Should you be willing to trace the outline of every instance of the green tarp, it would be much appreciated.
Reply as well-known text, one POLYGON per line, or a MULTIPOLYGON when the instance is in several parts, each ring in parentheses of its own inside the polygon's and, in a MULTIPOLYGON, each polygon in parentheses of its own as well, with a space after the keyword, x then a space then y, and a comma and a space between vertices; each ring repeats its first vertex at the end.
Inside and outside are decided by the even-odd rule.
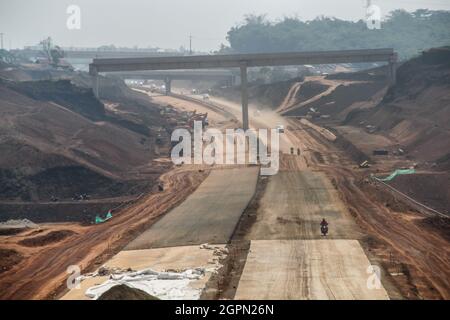
POLYGON ((397 170, 396 170, 388 176, 384 178, 378 178, 374 176, 375 179, 384 182, 393 180, 396 176, 400 175, 409 174, 413 174, 415 173, 415 169, 399 169, 397 170))
POLYGON ((95 218, 95 224, 103 223, 104 222, 112 218, 111 210, 110 212, 109 210, 105 218, 106 219, 104 219, 97 215, 95 218))

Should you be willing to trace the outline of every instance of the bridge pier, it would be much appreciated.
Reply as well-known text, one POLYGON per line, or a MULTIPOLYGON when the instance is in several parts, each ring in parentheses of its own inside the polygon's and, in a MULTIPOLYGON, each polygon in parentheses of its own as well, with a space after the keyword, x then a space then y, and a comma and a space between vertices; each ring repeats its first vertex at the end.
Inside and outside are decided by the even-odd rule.
POLYGON ((249 129, 248 108, 248 91, 247 70, 247 66, 244 62, 240 67, 241 79, 241 88, 242 110, 242 115, 243 129, 245 130, 249 129))
POLYGON ((171 83, 172 79, 170 77, 166 77, 164 81, 165 83, 165 93, 166 95, 170 95, 171 93, 171 83))
POLYGON ((90 65, 89 72, 91 76, 92 74, 93 78, 93 91, 94 95, 98 100, 99 96, 99 75, 97 70, 95 67, 91 67, 90 65))
POLYGON ((397 53, 393 53, 389 61, 388 70, 389 85, 393 87, 396 83, 396 76, 397 58, 397 53))
POLYGON ((99 99, 99 76, 97 73, 95 76, 95 85, 94 94, 97 99, 99 99))

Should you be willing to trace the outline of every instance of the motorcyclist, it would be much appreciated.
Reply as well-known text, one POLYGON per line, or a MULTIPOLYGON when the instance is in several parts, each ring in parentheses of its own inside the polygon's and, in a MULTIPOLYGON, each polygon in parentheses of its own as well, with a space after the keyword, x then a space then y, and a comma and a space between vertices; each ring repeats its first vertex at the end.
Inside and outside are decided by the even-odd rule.
POLYGON ((323 218, 320 224, 321 226, 321 233, 325 236, 328 232, 328 222, 324 219, 326 218, 323 218))

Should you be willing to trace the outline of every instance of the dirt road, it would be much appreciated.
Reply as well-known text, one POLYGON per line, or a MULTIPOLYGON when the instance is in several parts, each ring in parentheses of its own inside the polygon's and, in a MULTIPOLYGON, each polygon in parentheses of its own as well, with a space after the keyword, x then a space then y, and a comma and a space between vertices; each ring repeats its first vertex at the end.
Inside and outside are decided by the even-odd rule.
POLYGON ((247 168, 225 169, 213 170, 205 181, 179 206, 163 217, 148 230, 126 246, 125 250, 131 250, 208 243, 224 244, 228 242, 242 213, 254 194, 259 170, 258 166, 247 168))

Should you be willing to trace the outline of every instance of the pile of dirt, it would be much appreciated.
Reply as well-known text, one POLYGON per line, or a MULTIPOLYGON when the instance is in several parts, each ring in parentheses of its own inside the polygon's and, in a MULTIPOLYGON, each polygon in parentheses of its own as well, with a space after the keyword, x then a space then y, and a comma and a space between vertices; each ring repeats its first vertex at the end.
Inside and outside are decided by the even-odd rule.
MULTIPOLYGON (((293 92, 293 96, 289 97, 289 100, 298 104, 307 100, 323 92, 328 89, 328 86, 315 80, 310 81, 304 78, 294 78, 289 80, 266 84, 261 84, 257 82, 250 83, 248 89, 249 103, 252 104, 272 109, 276 109, 280 107, 289 95, 293 92), (298 85, 298 90, 292 91, 294 86, 298 85)), ((240 86, 235 87, 221 88, 214 89, 212 94, 240 103, 241 95, 240 86)))
MULTIPOLYGON (((291 87, 296 83, 302 82, 304 78, 295 78, 288 80, 266 84, 262 84, 258 82, 252 82, 248 84, 248 91, 249 103, 272 109, 276 109, 283 101, 287 95, 291 87)), ((212 94, 218 96, 222 97, 235 102, 240 103, 241 97, 241 90, 240 86, 233 86, 235 87, 217 88, 213 89, 212 94)))
POLYGON ((370 157, 363 152, 359 149, 352 143, 342 135, 338 135, 337 138, 334 142, 336 146, 345 151, 347 155, 357 163, 359 164, 363 162, 363 161, 370 160, 370 157))
POLYGON ((18 264, 23 258, 23 256, 15 250, 11 249, 6 249, 0 248, 0 274, 11 269, 14 265, 18 264))
POLYGON ((25 228, 0 228, 0 236, 5 236, 16 235, 21 233, 28 229, 25 228))
POLYGON ((321 94, 329 88, 330 87, 326 85, 317 81, 306 81, 301 84, 301 85, 295 97, 297 103, 301 103, 310 99, 317 95, 321 94))
POLYGON ((92 90, 73 85, 70 80, 59 80, 57 81, 43 80, 41 81, 26 81, 8 84, 8 87, 29 97, 35 100, 42 101, 51 101, 60 105, 64 106, 70 110, 94 121, 103 120, 105 116, 105 110, 103 104, 94 97, 92 90))
POLYGON ((113 287, 107 291, 102 294, 97 300, 159 300, 158 298, 153 296, 149 294, 144 291, 134 288, 132 288, 124 284, 122 285, 118 285, 113 287))
POLYGON ((404 63, 397 69, 397 82, 395 86, 391 87, 381 102, 375 108, 357 109, 352 111, 347 117, 345 123, 349 125, 358 126, 362 123, 369 124, 384 134, 387 134, 403 146, 410 158, 423 162, 437 162, 442 169, 450 168, 450 47, 428 50, 420 56, 404 63))
MULTIPOLYGON (((131 190, 138 184, 130 181, 117 181, 81 166, 70 165, 44 169, 36 174, 26 175, 13 170, 0 169, 0 181, 2 181, 0 188, 1 199, 20 199, 24 201, 32 200, 31 196, 42 201, 52 201, 53 197, 60 199, 72 199, 73 196, 79 194, 95 195, 95 197, 107 196, 108 197, 115 197, 129 194, 126 190, 131 190)), ((151 184, 152 179, 149 179, 148 184, 151 184)), ((144 187, 144 182, 141 186, 144 187)))
MULTIPOLYGON (((23 201, 44 202, 56 199, 69 201, 78 194, 88 194, 91 199, 135 195, 151 189, 156 180, 169 166, 156 165, 151 161, 170 149, 170 139, 160 140, 161 135, 169 136, 176 124, 168 124, 159 107, 149 102, 148 98, 127 88, 124 83, 116 79, 102 78, 103 88, 111 87, 102 94, 114 108, 107 107, 93 95, 91 86, 93 82, 92 77, 85 73, 71 72, 67 71, 57 76, 53 75, 53 80, 28 81, 19 82, 0 80, 0 177, 0 201, 23 201)), ((47 72, 29 67, 22 66, 10 69, 22 72, 47 72)), ((0 219, 5 213, 10 217, 25 217, 21 215, 15 215, 8 202, 8 212, 0 211, 0 219)))
POLYGON ((71 230, 58 230, 56 231, 52 231, 44 235, 24 239, 18 242, 20 245, 29 247, 33 247, 44 246, 54 243, 59 242, 77 233, 71 230))
POLYGON ((300 108, 296 108, 285 113, 286 116, 305 116, 313 109, 320 114, 329 116, 336 120, 341 120, 343 119, 340 113, 346 114, 345 110, 357 102, 361 102, 369 100, 377 93, 384 89, 386 85, 385 81, 370 81, 365 82, 359 82, 346 85, 342 84, 338 86, 330 93, 323 96, 316 100, 306 104, 300 108))

